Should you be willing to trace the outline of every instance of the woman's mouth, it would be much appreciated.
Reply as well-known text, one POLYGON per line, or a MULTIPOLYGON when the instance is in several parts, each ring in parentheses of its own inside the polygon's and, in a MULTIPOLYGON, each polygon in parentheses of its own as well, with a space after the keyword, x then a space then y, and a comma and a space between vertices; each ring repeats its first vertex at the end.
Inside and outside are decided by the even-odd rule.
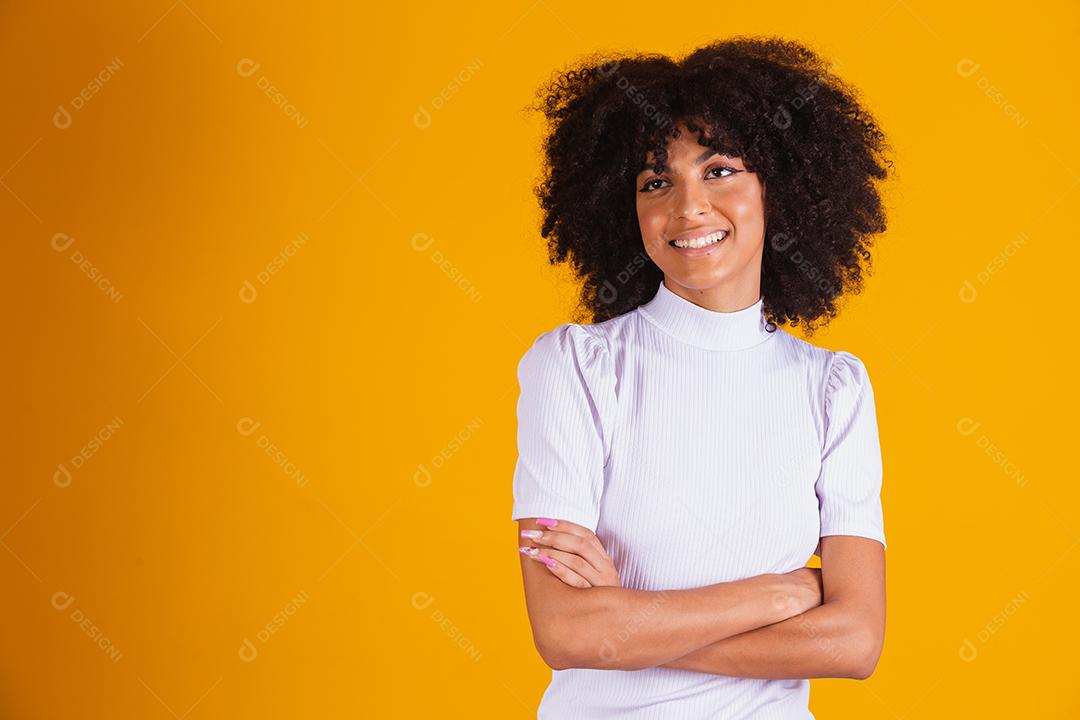
POLYGON ((689 255, 697 255, 706 254, 723 241, 728 236, 728 231, 720 230, 703 236, 690 239, 678 239, 670 241, 669 245, 684 254, 689 255))

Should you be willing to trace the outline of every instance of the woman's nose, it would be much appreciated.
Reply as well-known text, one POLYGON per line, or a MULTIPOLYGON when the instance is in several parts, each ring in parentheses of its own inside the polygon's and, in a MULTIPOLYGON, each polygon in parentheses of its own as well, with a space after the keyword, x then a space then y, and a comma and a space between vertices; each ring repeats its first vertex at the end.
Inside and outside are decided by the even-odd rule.
POLYGON ((711 209, 706 190, 696 183, 685 183, 681 192, 676 193, 674 210, 681 217, 692 217, 706 213, 711 209))

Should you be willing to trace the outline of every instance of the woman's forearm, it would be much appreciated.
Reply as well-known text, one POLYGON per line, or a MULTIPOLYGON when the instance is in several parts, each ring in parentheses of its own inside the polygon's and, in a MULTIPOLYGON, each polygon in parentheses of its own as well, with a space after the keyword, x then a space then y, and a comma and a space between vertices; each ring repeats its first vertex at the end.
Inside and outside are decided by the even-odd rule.
POLYGON ((617 587, 569 588, 578 592, 571 612, 559 620, 554 633, 548 635, 549 655, 554 656, 557 669, 578 668, 635 670, 653 667, 676 660, 720 640, 794 616, 806 607, 806 586, 797 579, 784 574, 768 574, 691 589, 648 591, 617 587), (559 648, 551 651, 552 642, 559 648))
POLYGON ((860 614, 839 601, 829 602, 787 619, 714 642, 661 666, 708 673, 760 679, 801 679, 829 677, 863 679, 869 676, 880 652, 872 640, 873 635, 860 620, 860 614))

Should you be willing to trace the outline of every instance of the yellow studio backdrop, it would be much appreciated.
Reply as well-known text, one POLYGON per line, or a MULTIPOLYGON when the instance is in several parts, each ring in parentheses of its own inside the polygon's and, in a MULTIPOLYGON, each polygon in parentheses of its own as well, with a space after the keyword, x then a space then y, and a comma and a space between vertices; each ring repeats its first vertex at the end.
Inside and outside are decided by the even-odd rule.
POLYGON ((1080 158, 1076 135, 1079 8, 1073 1, 955 5, 916 0, 683 7, 631 1, 603 7, 553 0, 477 4, 393 3, 374 6, 156 0, 142 3, 6 3, 0 13, 4 100, 0 153, 0 201, 5 237, 5 477, 0 511, 3 647, 0 657, 0 714, 5 718, 531 717, 550 674, 531 644, 510 509, 515 448, 516 363, 538 334, 570 319, 574 292, 565 269, 548 268, 531 186, 539 175, 540 118, 521 111, 552 71, 594 50, 647 50, 675 55, 729 34, 775 34, 809 42, 861 90, 897 149, 898 180, 887 189, 891 229, 880 239, 868 287, 815 342, 861 356, 875 384, 885 469, 883 496, 888 549, 888 626, 884 655, 870 680, 813 680, 811 708, 819 718, 1077 717, 1075 581, 1080 564, 1072 314, 1080 262, 1076 226, 1080 158))

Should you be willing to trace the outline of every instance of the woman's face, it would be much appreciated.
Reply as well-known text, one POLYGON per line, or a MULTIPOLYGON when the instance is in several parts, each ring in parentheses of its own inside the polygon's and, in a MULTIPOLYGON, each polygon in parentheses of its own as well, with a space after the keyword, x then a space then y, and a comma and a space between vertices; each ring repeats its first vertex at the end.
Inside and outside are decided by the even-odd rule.
POLYGON ((757 301, 760 294, 760 277, 765 225, 764 210, 764 187, 756 174, 747 170, 741 159, 716 154, 710 149, 698 144, 696 135, 680 122, 680 136, 669 142, 667 164, 658 175, 652 169, 653 155, 649 154, 646 167, 636 178, 636 207, 645 250, 654 263, 663 271, 668 288, 679 293, 679 286, 688 290, 707 291, 705 300, 717 310, 738 309, 757 301), (677 239, 717 238, 717 231, 727 231, 721 240, 699 248, 680 248, 673 243, 677 239))

